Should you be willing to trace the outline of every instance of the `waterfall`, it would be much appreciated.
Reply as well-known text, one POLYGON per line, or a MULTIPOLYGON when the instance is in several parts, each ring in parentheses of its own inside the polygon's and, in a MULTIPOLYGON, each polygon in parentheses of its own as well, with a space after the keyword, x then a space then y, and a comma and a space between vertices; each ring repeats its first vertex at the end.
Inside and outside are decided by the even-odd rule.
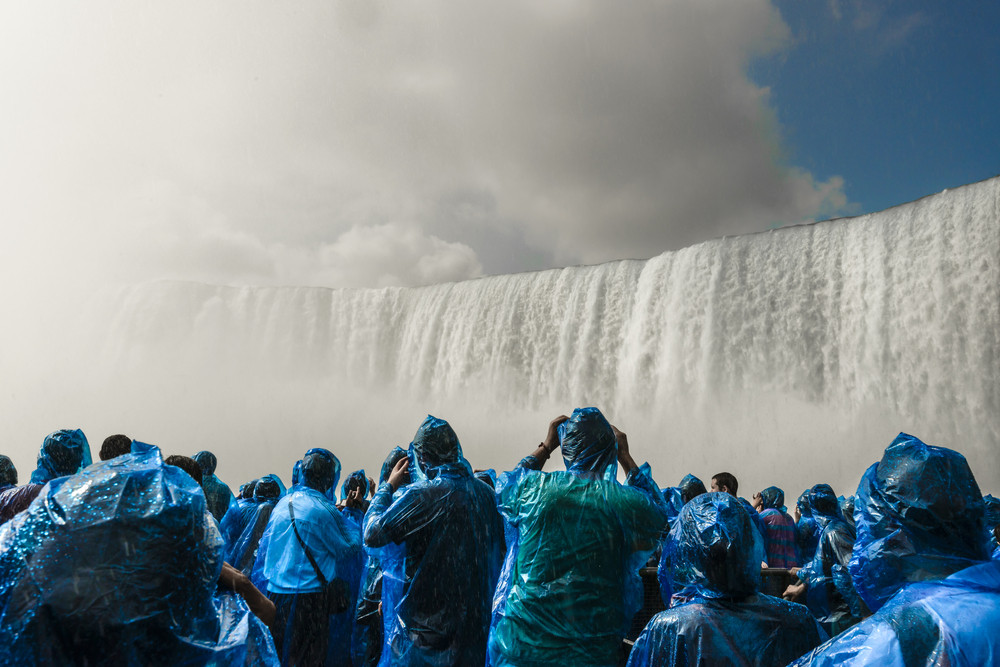
POLYGON ((376 471, 389 448, 406 443, 427 411, 452 421, 474 466, 510 468, 543 437, 548 419, 582 405, 597 405, 629 435, 637 460, 649 460, 661 486, 676 484, 687 471, 706 479, 724 469, 736 474, 747 497, 767 484, 784 485, 790 497, 814 481, 829 481, 841 493, 852 493, 860 475, 899 430, 957 449, 968 457, 984 491, 1000 492, 1000 192, 1000 179, 992 179, 863 216, 714 240, 642 261, 630 260, 414 288, 357 289, 237 287, 165 282, 134 286, 119 295, 100 364, 114 396, 180 448, 246 451, 246 460, 219 463, 234 482, 275 469, 287 478, 292 463, 308 446, 329 446, 351 467, 376 471))

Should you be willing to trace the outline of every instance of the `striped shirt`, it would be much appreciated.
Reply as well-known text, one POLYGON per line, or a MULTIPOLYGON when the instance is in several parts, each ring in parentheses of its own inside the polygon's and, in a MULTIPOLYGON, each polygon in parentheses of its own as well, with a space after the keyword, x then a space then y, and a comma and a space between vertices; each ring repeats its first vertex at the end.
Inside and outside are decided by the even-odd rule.
POLYGON ((769 567, 782 568, 790 568, 799 566, 796 545, 795 523, 788 514, 772 508, 762 511, 759 515, 767 533, 765 537, 767 553, 767 560, 769 567))

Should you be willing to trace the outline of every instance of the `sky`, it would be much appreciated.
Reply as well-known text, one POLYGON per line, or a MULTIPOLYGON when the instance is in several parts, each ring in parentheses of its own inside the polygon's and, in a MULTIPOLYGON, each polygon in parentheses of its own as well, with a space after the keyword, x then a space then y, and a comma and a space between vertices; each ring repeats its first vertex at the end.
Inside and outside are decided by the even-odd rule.
POLYGON ((992 116, 1000 101, 1000 42, 991 31, 1000 14, 996 3, 637 0, 621 3, 580 0, 391 3, 379 0, 272 2, 39 2, 0 5, 0 144, 1 296, 31 318, 31 308, 101 284, 171 278, 219 283, 351 287, 419 285, 567 265, 647 257, 712 238, 881 209, 1000 173, 1000 133, 992 116))

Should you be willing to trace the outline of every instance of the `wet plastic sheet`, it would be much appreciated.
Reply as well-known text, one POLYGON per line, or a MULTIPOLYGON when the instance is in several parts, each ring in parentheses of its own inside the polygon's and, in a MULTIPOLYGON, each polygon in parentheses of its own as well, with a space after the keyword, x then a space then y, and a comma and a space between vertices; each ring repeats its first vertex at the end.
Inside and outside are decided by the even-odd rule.
POLYGON ((701 665, 783 665, 820 644, 827 636, 804 607, 759 593, 760 583, 760 559, 763 549, 748 512, 736 498, 724 493, 709 493, 697 497, 686 505, 671 530, 665 552, 673 565, 671 582, 686 601, 654 616, 637 640, 628 663, 630 667, 678 667, 701 665))
POLYGON ((990 561, 964 569, 941 580, 910 584, 892 598, 874 615, 848 630, 794 663, 798 667, 833 667, 841 665, 883 667, 907 667, 922 666, 977 667, 1000 664, 1000 636, 993 629, 1000 627, 1000 562, 990 561))
MULTIPOLYGON (((316 640, 309 645, 327 656, 324 663, 328 667, 350 667, 350 640, 363 557, 359 527, 343 517, 332 500, 340 472, 339 460, 328 450, 316 448, 308 451, 302 462, 299 482, 278 501, 271 513, 267 528, 260 542, 251 580, 273 600, 279 609, 275 637, 283 661, 291 660, 302 647, 304 637, 316 640), (324 588, 301 543, 307 546, 327 582, 342 579, 348 591, 348 608, 336 614, 325 614, 324 588), (294 527, 292 521, 290 505, 294 505, 294 527)), ((323 660, 310 653, 311 659, 323 660)))
POLYGON ((73 664, 240 665, 277 664, 268 629, 233 595, 215 595, 222 564, 222 542, 198 485, 180 469, 163 464, 157 448, 134 442, 132 454, 96 464, 73 476, 52 480, 31 507, 0 528, 0 664, 73 664))
POLYGON ((988 629, 1000 627, 1000 563, 990 561, 982 537, 984 506, 977 483, 963 456, 951 450, 926 445, 912 436, 900 434, 885 452, 881 461, 870 467, 861 480, 856 498, 857 537, 850 569, 856 588, 876 613, 795 664, 804 665, 977 665, 1000 664, 1000 636, 988 629))
POLYGON ((235 498, 230 488, 215 475, 217 460, 214 454, 208 451, 197 452, 192 458, 201 466, 203 476, 202 484, 209 510, 216 519, 221 522, 231 504, 235 504, 235 498))
POLYGON ((942 577, 989 557, 983 538, 985 506, 976 481, 964 457, 953 450, 926 445, 917 438, 901 433, 887 449, 881 461, 871 466, 863 476, 856 496, 857 542, 849 568, 858 592, 871 610, 876 611, 906 583, 942 577))
POLYGON ((566 471, 540 472, 534 457, 528 457, 513 471, 502 476, 498 484, 499 506, 514 533, 508 538, 508 557, 496 594, 496 623, 490 637, 490 657, 492 665, 613 665, 617 662, 621 641, 642 601, 642 586, 638 572, 657 545, 668 515, 662 494, 642 467, 630 471, 624 486, 617 482, 617 445, 612 430, 598 409, 580 409, 558 428, 566 471))
POLYGON ((74 474, 82 468, 91 464, 92 460, 88 441, 81 429, 62 429, 49 434, 43 441, 37 460, 37 466, 31 477, 31 484, 44 484, 53 479, 60 477, 74 474))
POLYGON ((382 548, 370 549, 383 566, 382 589, 383 610, 392 608, 396 612, 385 617, 385 637, 380 664, 482 664, 485 651, 485 631, 492 591, 502 555, 498 539, 500 523, 491 491, 473 478, 446 423, 430 419, 419 430, 410 451, 412 476, 418 481, 397 491, 389 504, 391 487, 381 486, 366 520, 370 545, 379 545, 389 540, 382 548), (445 545, 454 540, 457 550, 451 554, 445 545), (453 443, 443 448, 438 446, 442 441, 453 443), (458 461, 443 460, 457 455, 458 461))
POLYGON ((365 541, 381 561, 384 642, 380 662, 381 666, 454 665, 484 665, 487 635, 493 593, 502 561, 502 522, 496 508, 495 496, 486 485, 474 478, 470 467, 463 457, 457 436, 447 422, 429 416, 418 429, 409 451, 414 481, 393 493, 389 483, 380 484, 365 519, 365 541))

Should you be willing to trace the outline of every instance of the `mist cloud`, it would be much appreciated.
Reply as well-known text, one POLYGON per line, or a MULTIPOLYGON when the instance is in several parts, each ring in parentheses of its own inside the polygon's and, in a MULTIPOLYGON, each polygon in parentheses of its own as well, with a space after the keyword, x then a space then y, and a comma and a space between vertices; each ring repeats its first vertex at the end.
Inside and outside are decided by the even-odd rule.
POLYGON ((841 179, 822 181, 784 161, 781 137, 765 91, 751 83, 744 73, 750 58, 787 47, 790 32, 769 2, 638 1, 620 5, 585 0, 553 3, 430 0, 417 6, 350 0, 336 3, 177 3, 144 7, 108 2, 70 8, 46 2, 0 8, 0 71, 7 101, 0 113, 4 150, 0 170, 10 193, 1 206, 10 241, 0 252, 7 280, 47 261, 49 286, 172 278, 231 283, 350 286, 413 285, 565 264, 649 256, 710 238, 827 216, 847 205, 841 179))

